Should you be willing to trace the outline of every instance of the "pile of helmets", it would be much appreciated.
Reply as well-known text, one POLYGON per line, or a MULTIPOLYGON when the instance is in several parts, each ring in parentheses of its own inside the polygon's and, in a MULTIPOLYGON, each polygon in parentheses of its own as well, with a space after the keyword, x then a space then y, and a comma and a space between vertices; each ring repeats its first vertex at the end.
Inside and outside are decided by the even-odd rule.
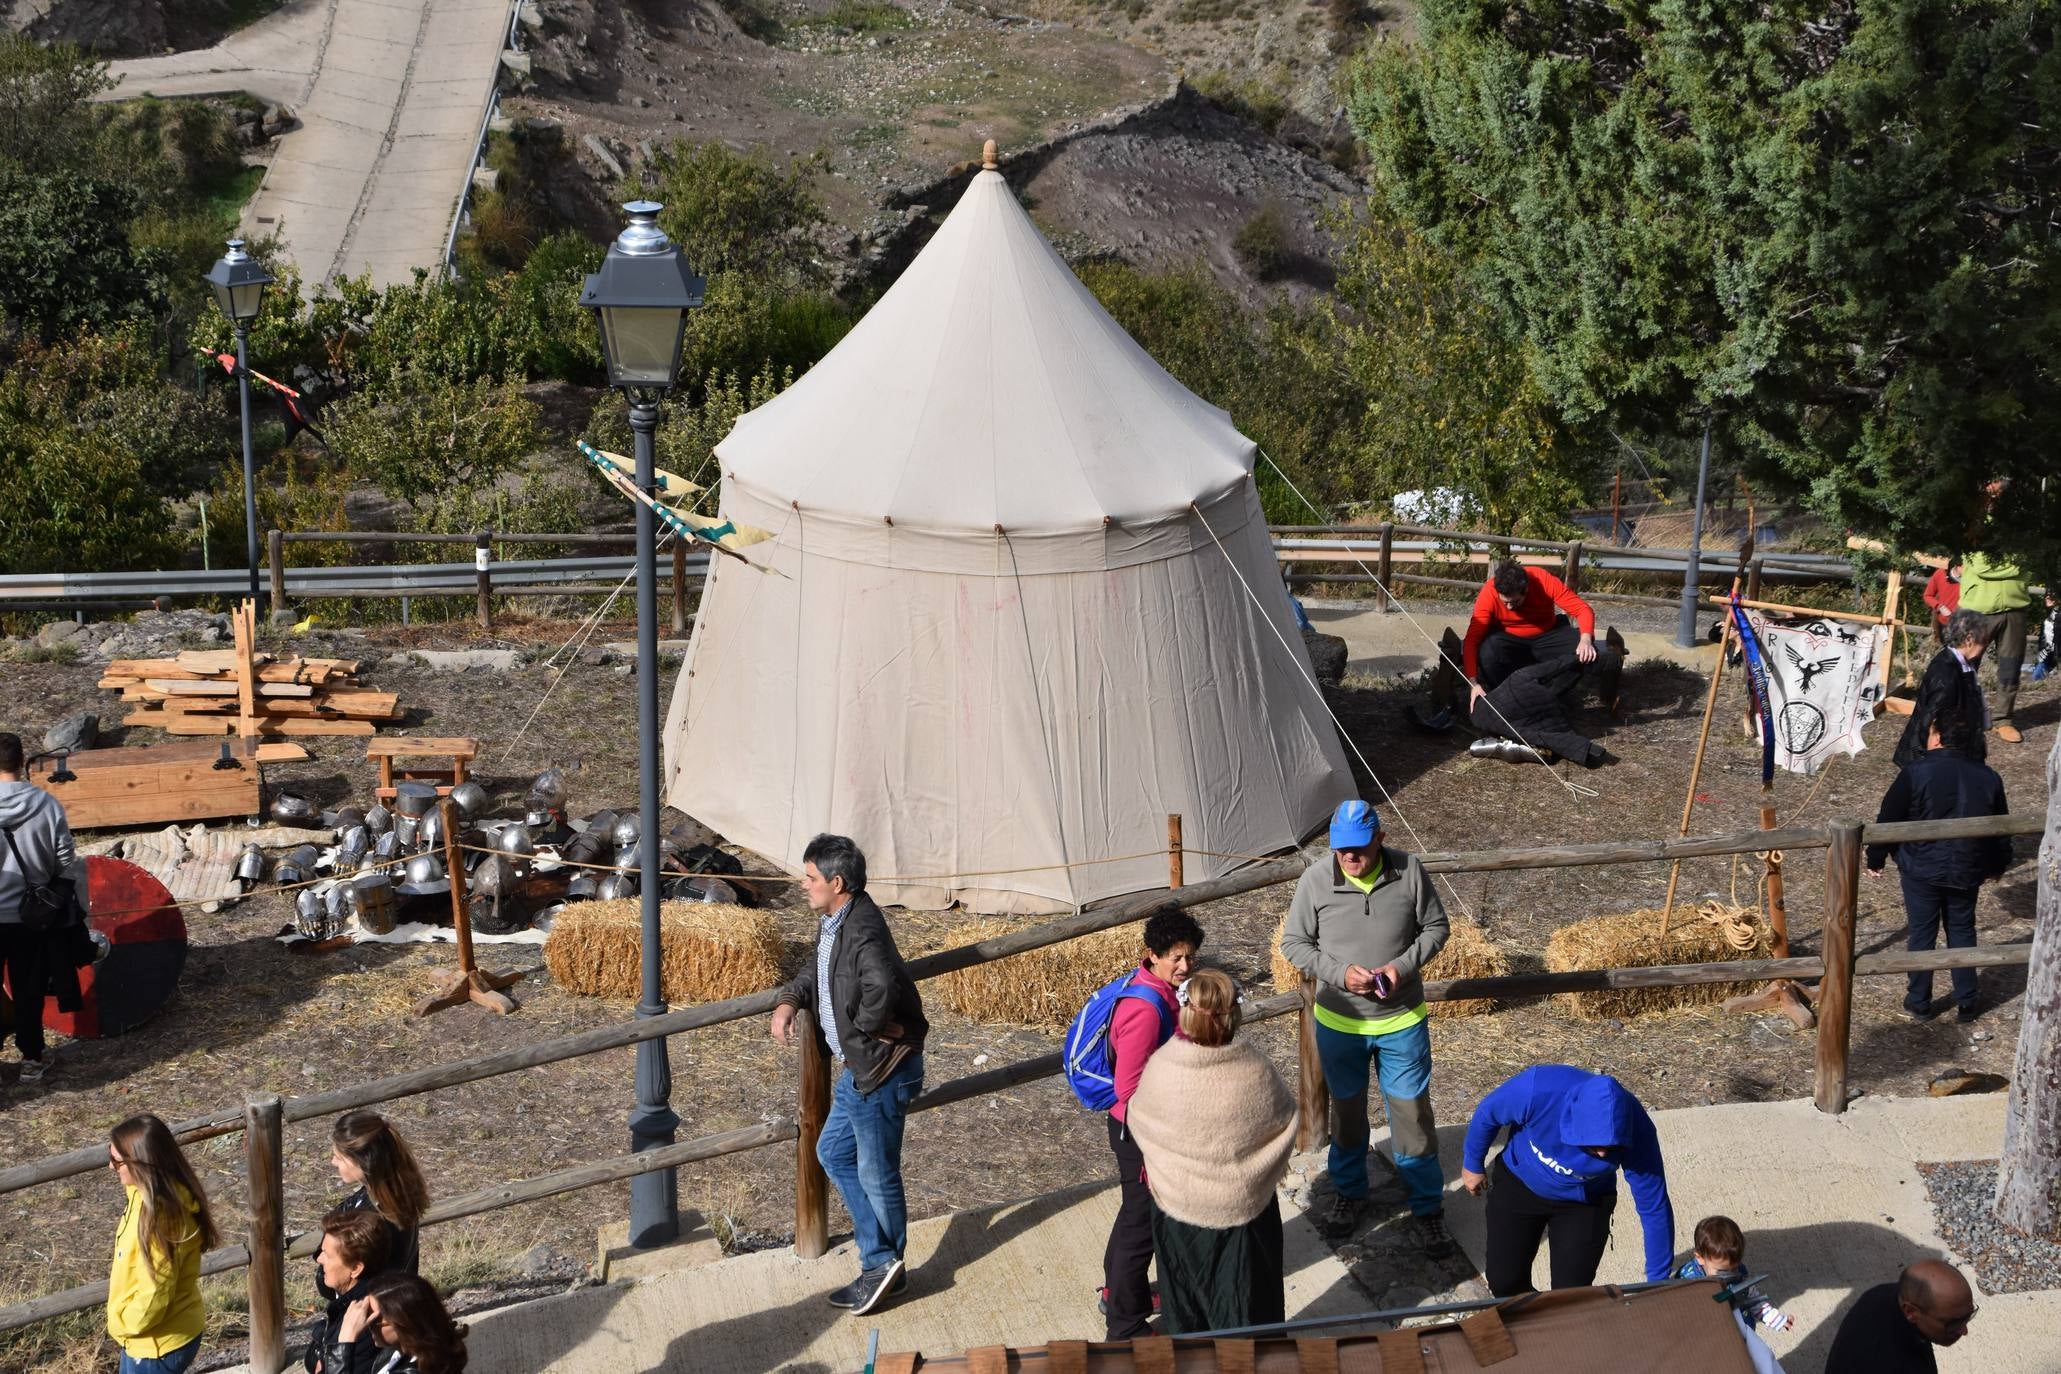
MULTIPOLYGON (((646 848, 639 815, 604 810, 569 824, 574 833, 560 850, 561 857, 576 868, 565 892, 565 901, 626 899, 640 895, 646 848)), ((748 897, 726 879, 741 874, 742 867, 735 857, 708 843, 685 843, 680 835, 661 835, 655 840, 663 873, 661 895, 664 899, 749 904, 748 897)))

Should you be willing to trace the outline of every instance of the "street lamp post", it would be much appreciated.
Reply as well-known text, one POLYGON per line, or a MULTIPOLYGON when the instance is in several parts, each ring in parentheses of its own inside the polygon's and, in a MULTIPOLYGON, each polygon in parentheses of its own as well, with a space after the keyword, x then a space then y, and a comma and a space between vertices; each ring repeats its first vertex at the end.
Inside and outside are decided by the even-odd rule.
MULTIPOLYGON (((624 206, 631 220, 611 246, 599 273, 587 277, 579 303, 597 315, 610 385, 625 392, 634 442, 635 483, 648 496, 656 496, 654 440, 661 398, 677 380, 687 310, 700 306, 705 282, 690 271, 685 255, 655 223, 660 204, 639 200, 624 206)), ((658 704, 654 513, 641 502, 636 510, 641 873, 641 996, 635 1015, 644 1020, 665 1013, 661 982, 658 704)), ((633 1153, 673 1144, 679 1119, 669 1106, 671 1083, 666 1041, 661 1037, 639 1043, 636 1062, 636 1100, 629 1121, 633 1153)), ((676 1171, 668 1167, 632 1177, 629 1243, 645 1248, 670 1241, 679 1234, 676 1171)))
POLYGON ((206 275, 222 314, 234 324, 241 414, 241 433, 250 599, 255 603, 259 595, 259 562, 250 407, 250 387, 247 352, 250 323, 259 315, 264 288, 275 280, 261 264, 246 253, 243 239, 233 238, 227 241, 227 250, 206 275))
POLYGON ((1704 507, 1709 471, 1712 421, 1707 417, 1702 437, 1698 474, 1696 502, 1693 513, 1690 545, 1685 565, 1685 575, 1678 620, 1677 645, 1683 648, 1695 647, 1696 639, 1695 627, 1700 593, 1700 562, 1704 507))

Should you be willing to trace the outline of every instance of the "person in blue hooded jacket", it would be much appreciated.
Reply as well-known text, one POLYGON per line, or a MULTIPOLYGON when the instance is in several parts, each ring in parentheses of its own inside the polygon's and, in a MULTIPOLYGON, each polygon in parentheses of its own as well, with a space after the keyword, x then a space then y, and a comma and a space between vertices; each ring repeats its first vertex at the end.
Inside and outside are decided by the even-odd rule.
POLYGON ((1641 1103, 1614 1078, 1563 1065, 1540 1065, 1520 1072, 1490 1093, 1475 1110, 1465 1139, 1461 1185, 1478 1195, 1484 1186, 1488 1150, 1505 1127, 1511 1132, 1494 1166, 1486 1208, 1486 1281, 1497 1298, 1533 1291, 1532 1268, 1542 1238, 1550 1236, 1550 1281, 1554 1290, 1592 1285, 1608 1238, 1620 1168, 1631 1188, 1643 1230, 1646 1280, 1656 1282, 1668 1278, 1673 1254, 1673 1217, 1656 1129, 1641 1103))

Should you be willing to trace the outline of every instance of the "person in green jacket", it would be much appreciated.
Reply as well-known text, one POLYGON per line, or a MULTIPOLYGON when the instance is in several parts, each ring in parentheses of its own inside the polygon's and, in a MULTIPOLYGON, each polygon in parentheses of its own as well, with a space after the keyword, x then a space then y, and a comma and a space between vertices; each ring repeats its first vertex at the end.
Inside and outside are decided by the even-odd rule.
POLYGON ((1984 615, 1988 628, 1986 643, 1994 645, 1998 689, 1992 701, 1992 732, 2005 743, 2021 743, 2022 735, 2012 720, 2027 645, 2028 610, 2032 601, 2026 578, 2016 562, 1979 552, 1969 552, 1963 560, 1960 607, 1984 615))
POLYGON ((1420 971, 1447 943, 1450 923, 1428 875, 1414 855, 1382 845, 1380 819, 1365 801, 1340 803, 1329 826, 1331 853, 1305 871, 1295 888, 1280 943, 1281 956, 1317 984, 1313 1012, 1316 1043, 1333 1109, 1328 1168, 1335 1196, 1317 1225, 1328 1234, 1343 1235, 1354 1229, 1369 1191, 1368 1166, 1370 1080, 1378 1083, 1387 1108, 1395 1166, 1405 1186, 1420 1242, 1432 1258, 1445 1258, 1455 1250, 1442 1218, 1444 1184, 1430 1092, 1431 1041, 1420 971))
POLYGON ((116 1239, 110 1273, 106 1320, 108 1333, 121 1347, 120 1374, 185 1374, 199 1353, 205 1318, 199 1273, 202 1254, 219 1243, 203 1188, 167 1126, 155 1115, 129 1117, 110 1133, 109 1164, 125 1190, 126 1208, 116 1239))

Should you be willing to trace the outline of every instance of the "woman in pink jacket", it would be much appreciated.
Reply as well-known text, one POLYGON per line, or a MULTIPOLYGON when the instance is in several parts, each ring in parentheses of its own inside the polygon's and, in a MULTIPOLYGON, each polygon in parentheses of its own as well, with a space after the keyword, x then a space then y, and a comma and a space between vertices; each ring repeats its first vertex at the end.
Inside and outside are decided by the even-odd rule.
POLYGON ((1130 983, 1149 990, 1154 998, 1128 997, 1118 1002, 1110 1022, 1109 1045, 1116 1100, 1108 1115, 1109 1140, 1118 1165, 1121 1203, 1105 1248, 1102 1302, 1110 1341, 1150 1334, 1154 1305, 1148 1273, 1154 1255, 1152 1197, 1146 1184, 1144 1160, 1126 1125, 1126 1111, 1151 1055, 1170 1037, 1178 1015, 1178 989, 1189 977, 1192 963, 1204 940, 1203 928, 1185 910, 1167 910, 1153 916, 1144 924, 1145 953, 1130 983))

